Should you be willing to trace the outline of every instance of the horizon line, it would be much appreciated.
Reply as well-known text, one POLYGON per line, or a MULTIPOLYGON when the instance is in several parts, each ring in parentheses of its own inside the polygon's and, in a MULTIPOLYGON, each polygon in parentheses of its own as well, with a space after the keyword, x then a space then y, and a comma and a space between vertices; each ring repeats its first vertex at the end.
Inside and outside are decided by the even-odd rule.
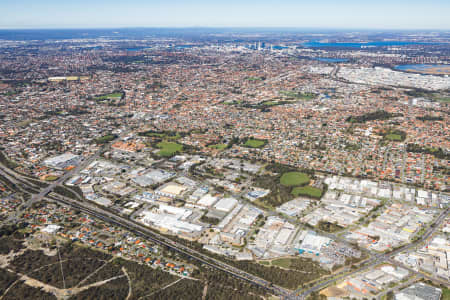
POLYGON ((38 27, 25 26, 23 27, 0 27, 0 30, 84 30, 107 29, 113 29, 117 30, 124 29, 272 29, 303 30, 354 30, 377 31, 450 31, 450 28, 387 28, 365 27, 313 27, 291 26, 210 26, 206 25, 192 26, 175 26, 120 26, 116 27, 112 26, 87 26, 49 27, 48 26, 38 27))

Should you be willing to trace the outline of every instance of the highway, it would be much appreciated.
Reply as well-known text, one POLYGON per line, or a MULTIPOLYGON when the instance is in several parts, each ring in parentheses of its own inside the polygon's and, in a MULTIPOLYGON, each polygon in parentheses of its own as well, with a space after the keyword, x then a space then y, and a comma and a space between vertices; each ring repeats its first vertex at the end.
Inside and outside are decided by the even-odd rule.
MULTIPOLYGON (((74 208, 99 219, 111 224, 122 227, 137 235, 154 242, 165 246, 218 270, 225 272, 235 277, 249 282, 266 289, 272 293, 286 299, 293 299, 304 298, 313 292, 318 291, 333 283, 382 263, 391 262, 392 257, 401 252, 406 251, 418 245, 430 237, 439 227, 449 213, 448 208, 439 215, 426 231, 418 240, 414 242, 387 253, 376 254, 361 264, 359 268, 349 272, 343 271, 337 274, 333 274, 333 278, 320 282, 314 286, 305 290, 301 288, 293 292, 273 284, 257 276, 250 274, 239 269, 172 240, 138 223, 134 222, 88 202, 79 201, 56 194, 49 196, 55 187, 62 184, 69 178, 83 169, 100 156, 103 149, 100 149, 93 155, 80 163, 77 167, 70 171, 53 183, 32 195, 31 199, 26 202, 22 209, 30 206, 34 203, 42 200, 46 198, 74 208)), ((11 175, 15 172, 9 169, 6 173, 4 169, 6 167, 0 164, 0 173, 13 182, 27 183, 27 179, 22 176, 19 182, 11 175)))
POLYGON ((204 254, 172 240, 140 224, 134 222, 93 205, 85 202, 81 203, 72 199, 58 195, 49 197, 50 199, 79 210, 94 217, 104 221, 110 224, 122 227, 137 235, 154 242, 165 246, 214 268, 227 273, 236 277, 242 279, 269 290, 276 295, 287 297, 290 291, 284 289, 254 275, 245 272, 216 259, 208 256, 204 254))
POLYGON ((338 71, 339 73, 340 66, 338 64, 334 64, 336 65, 334 66, 332 71, 330 72, 330 76, 334 78, 338 77, 337 76, 338 71))
MULTIPOLYGON (((168 247, 176 251, 205 264, 213 268, 227 273, 237 278, 250 282, 267 290, 276 295, 286 298, 290 295, 290 291, 275 285, 257 276, 245 272, 237 268, 183 245, 157 233, 144 226, 112 213, 88 202, 81 202, 56 194, 50 197, 49 195, 55 187, 61 184, 66 180, 87 166, 93 161, 98 158, 103 149, 101 149, 95 154, 85 160, 75 168, 45 188, 32 195, 31 199, 27 201, 15 215, 15 218, 19 212, 35 203, 44 199, 49 199, 74 208, 99 219, 111 224, 122 227, 137 235, 154 242, 168 247)), ((5 167, 0 165, 0 171, 2 175, 5 167)), ((8 179, 15 179, 10 175, 8 179)), ((11 169, 9 173, 14 173, 11 169)))
POLYGON ((42 190, 37 194, 34 194, 31 198, 25 205, 25 207, 29 207, 34 203, 40 201, 50 192, 57 186, 62 184, 68 179, 78 173, 85 168, 100 156, 100 154, 105 150, 102 146, 95 154, 84 160, 73 169, 65 173, 65 174, 42 190))
POLYGON ((17 219, 19 213, 28 208, 32 206, 32 204, 40 201, 57 186, 60 185, 73 175, 76 174, 82 170, 92 162, 99 157, 104 149, 100 148, 95 154, 84 160, 75 168, 65 174, 57 180, 53 182, 43 189, 28 181, 26 176, 20 174, 8 168, 0 163, 0 174, 4 176, 9 180, 15 184, 16 184, 19 190, 26 193, 32 194, 31 198, 25 202, 20 205, 17 209, 14 214, 10 215, 3 223, 10 222, 13 220, 17 219), (31 190, 26 190, 20 186, 24 184, 27 184, 31 190), (30 192, 33 190, 38 190, 39 192, 34 194, 30 192))

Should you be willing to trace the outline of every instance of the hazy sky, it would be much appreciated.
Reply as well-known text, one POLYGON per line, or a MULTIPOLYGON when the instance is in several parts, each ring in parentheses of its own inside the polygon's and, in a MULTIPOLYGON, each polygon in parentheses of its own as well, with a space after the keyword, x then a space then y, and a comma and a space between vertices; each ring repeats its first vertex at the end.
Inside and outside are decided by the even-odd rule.
POLYGON ((45 0, 0 0, 0 28, 60 28, 73 27, 77 28, 92 27, 186 27, 197 26, 220 27, 286 27, 331 28, 424 29, 450 29, 450 0, 283 0, 228 0, 222 1, 208 0, 45 0))

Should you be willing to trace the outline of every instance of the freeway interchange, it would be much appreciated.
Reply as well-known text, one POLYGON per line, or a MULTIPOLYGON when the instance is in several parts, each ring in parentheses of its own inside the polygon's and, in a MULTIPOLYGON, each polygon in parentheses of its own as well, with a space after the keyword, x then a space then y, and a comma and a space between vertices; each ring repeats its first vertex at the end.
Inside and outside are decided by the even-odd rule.
MULTIPOLYGON (((43 188, 35 185, 31 179, 8 168, 0 163, 0 174, 8 180, 17 186, 20 191, 26 192, 32 194, 31 198, 21 205, 17 211, 4 222, 15 221, 23 210, 30 207, 34 203, 38 202, 44 199, 57 202, 79 210, 87 214, 102 220, 110 224, 122 227, 144 238, 165 246, 215 269, 225 272, 230 275, 264 288, 273 294, 279 296, 283 299, 303 299, 312 293, 320 290, 347 277, 380 264, 388 262, 397 265, 401 265, 392 259, 398 253, 412 249, 427 239, 434 233, 449 214, 448 208, 443 211, 428 228, 424 234, 416 241, 386 253, 369 253, 370 257, 366 260, 360 263, 356 269, 351 270, 345 269, 339 273, 331 274, 332 278, 319 281, 310 288, 300 288, 294 291, 288 290, 252 274, 248 273, 217 259, 175 241, 152 230, 147 227, 115 214, 103 208, 85 201, 78 201, 52 192, 57 186, 61 185, 69 178, 82 170, 100 156, 105 149, 101 148, 95 154, 84 160, 74 169, 66 173, 56 181, 43 188)), ((442 283, 442 281, 436 278, 428 276, 406 267, 410 271, 416 275, 442 283)))

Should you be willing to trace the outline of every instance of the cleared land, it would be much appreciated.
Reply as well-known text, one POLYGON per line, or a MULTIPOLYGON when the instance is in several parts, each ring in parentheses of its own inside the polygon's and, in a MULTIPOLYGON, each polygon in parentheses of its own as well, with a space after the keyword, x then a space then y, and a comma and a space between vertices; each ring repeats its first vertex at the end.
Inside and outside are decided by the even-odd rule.
POLYGON ((174 155, 175 153, 180 152, 183 150, 183 146, 177 143, 164 141, 163 142, 159 142, 157 145, 157 147, 161 149, 158 153, 159 156, 165 157, 169 157, 174 155))
POLYGON ((296 186, 303 185, 309 183, 310 179, 310 178, 307 174, 299 172, 286 172, 288 173, 284 173, 280 179, 280 183, 285 186, 296 186))

